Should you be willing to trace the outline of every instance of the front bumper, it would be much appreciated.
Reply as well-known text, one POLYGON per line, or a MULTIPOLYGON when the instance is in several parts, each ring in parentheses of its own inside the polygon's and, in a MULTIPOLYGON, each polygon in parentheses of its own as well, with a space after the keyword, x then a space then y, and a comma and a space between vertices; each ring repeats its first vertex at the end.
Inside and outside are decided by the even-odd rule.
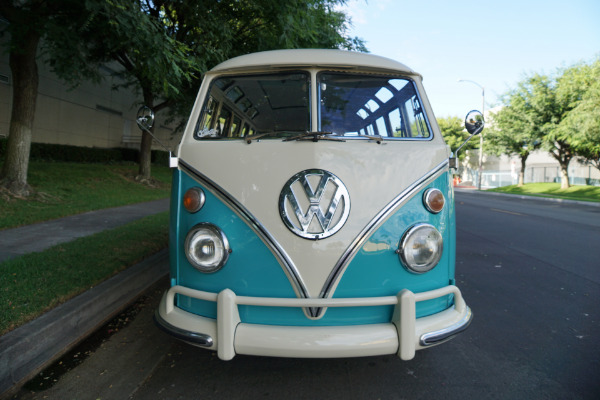
POLYGON ((284 357, 319 358, 353 357, 396 354, 404 360, 411 360, 417 350, 444 342, 467 328, 472 318, 471 310, 466 305, 458 288, 452 285, 421 293, 414 293, 406 289, 393 296, 366 298, 320 299, 273 298, 238 296, 227 288, 219 293, 204 292, 180 286, 174 286, 165 293, 155 314, 155 321, 160 328, 180 339, 195 345, 217 351, 219 359, 230 360, 237 354, 284 357), (391 305, 395 306, 392 322, 388 323, 350 326, 321 326, 317 327, 264 325, 241 323, 237 305, 246 305, 276 307, 349 307, 391 305), (217 303, 217 319, 203 317, 185 311, 173 305, 177 294, 217 303), (444 296, 454 294, 454 306, 443 311, 426 317, 416 318, 415 303, 444 296))

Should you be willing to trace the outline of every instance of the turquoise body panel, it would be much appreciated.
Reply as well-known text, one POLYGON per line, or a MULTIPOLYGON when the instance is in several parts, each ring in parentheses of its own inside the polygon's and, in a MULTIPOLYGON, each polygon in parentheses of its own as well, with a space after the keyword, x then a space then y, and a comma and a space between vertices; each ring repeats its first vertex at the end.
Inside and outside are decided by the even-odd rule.
MULTIPOLYGON (((296 298, 296 294, 286 274, 271 251, 248 225, 222 201, 185 172, 175 168, 172 189, 170 240, 171 284, 217 293, 226 288, 241 296, 296 298), (217 272, 209 274, 202 273, 192 267, 185 256, 184 243, 188 231, 200 222, 209 222, 221 228, 228 238, 232 251, 226 265, 217 272), (201 187, 207 197, 204 207, 196 213, 191 214, 182 208, 181 201, 186 190, 192 187, 201 187)), ((374 297, 395 295, 404 288, 417 293, 454 284, 455 246, 455 224, 453 194, 447 170, 410 199, 375 231, 350 262, 343 273, 332 298, 361 297, 374 297), (444 240, 444 251, 439 264, 429 272, 418 275, 407 271, 402 265, 395 251, 405 231, 417 223, 428 223, 438 228, 444 240), (440 214, 432 214, 425 209, 422 202, 423 192, 433 186, 446 194, 446 205, 440 214)), ((298 326, 328 326, 369 324, 390 322, 393 310, 392 306, 336 308, 329 308, 320 319, 310 319, 300 308, 239 306, 241 322, 261 324, 298 326)), ((198 300, 178 295, 177 306, 188 312, 216 319, 216 303, 198 300)), ((417 318, 443 311, 452 305, 452 298, 449 296, 417 304, 417 318)))

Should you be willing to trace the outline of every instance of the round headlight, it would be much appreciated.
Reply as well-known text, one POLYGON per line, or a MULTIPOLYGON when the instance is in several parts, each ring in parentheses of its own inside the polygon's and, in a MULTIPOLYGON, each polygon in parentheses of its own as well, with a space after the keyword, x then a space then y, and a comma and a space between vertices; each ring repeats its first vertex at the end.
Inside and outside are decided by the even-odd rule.
POLYGON ((229 243, 223 231, 214 225, 207 223, 202 223, 195 226, 187 235, 185 243, 185 251, 188 261, 197 269, 202 272, 209 273, 215 272, 224 266, 228 259, 230 251, 229 243))
POLYGON ((404 235, 400 243, 400 247, 398 253, 403 264, 410 272, 417 273, 424 273, 435 267, 439 261, 441 257, 443 249, 443 240, 441 235, 437 229, 431 225, 427 224, 417 224, 409 229, 404 235))

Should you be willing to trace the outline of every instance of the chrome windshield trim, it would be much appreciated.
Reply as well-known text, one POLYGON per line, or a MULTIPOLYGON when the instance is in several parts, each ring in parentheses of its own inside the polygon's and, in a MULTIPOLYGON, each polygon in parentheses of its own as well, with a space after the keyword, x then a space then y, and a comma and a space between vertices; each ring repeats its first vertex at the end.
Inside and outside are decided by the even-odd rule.
MULTIPOLYGON (((275 256, 279 263, 285 271, 297 295, 302 298, 309 298, 308 291, 295 265, 279 243, 270 235, 265 227, 238 201, 221 187, 187 163, 180 159, 179 163, 179 167, 186 172, 191 175, 202 184, 213 194, 223 201, 227 205, 256 233, 267 246, 275 256)), ((308 312, 312 315, 312 309, 308 312)))
MULTIPOLYGON (((365 227, 354 240, 342 255, 336 264, 326 281, 322 289, 319 297, 324 298, 329 298, 333 294, 332 289, 341 278, 342 273, 353 258, 373 232, 382 225, 385 220, 394 212, 403 205, 419 191, 448 169, 449 161, 446 159, 422 177, 416 181, 404 190, 377 214, 365 227)), ((317 317, 321 315, 322 310, 317 311, 317 317)))

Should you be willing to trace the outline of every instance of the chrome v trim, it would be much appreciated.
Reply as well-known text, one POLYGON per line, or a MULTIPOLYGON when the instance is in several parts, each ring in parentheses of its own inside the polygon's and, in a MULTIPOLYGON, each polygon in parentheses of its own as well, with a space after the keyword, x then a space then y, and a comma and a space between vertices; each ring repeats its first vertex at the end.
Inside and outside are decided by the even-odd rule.
MULTIPOLYGON (((267 230, 243 205, 217 184, 188 164, 180 159, 179 164, 180 168, 193 176, 213 194, 219 198, 241 217, 244 222, 256 233, 272 252, 286 273, 297 295, 302 298, 309 298, 308 291, 296 267, 288 255, 274 238, 269 234, 267 230)), ((313 317, 313 310, 309 308, 308 313, 313 317)))
MULTIPOLYGON (((333 295, 332 289, 338 282, 347 266, 374 231, 379 228, 388 217, 417 193, 421 189, 435 179, 448 168, 449 162, 447 159, 441 163, 408 187, 382 209, 365 227, 354 240, 339 259, 326 281, 319 296, 321 298, 328 298, 333 295)), ((316 316, 319 317, 323 309, 319 309, 316 316)))

